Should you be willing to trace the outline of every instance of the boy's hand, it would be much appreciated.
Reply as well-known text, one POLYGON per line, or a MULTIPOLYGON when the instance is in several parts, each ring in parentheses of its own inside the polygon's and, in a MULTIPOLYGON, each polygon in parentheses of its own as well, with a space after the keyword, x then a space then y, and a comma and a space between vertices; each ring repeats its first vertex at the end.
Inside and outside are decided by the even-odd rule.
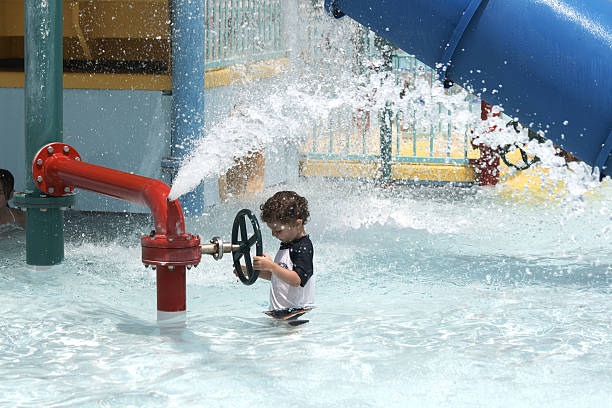
POLYGON ((261 255, 263 256, 254 256, 253 259, 253 268, 256 270, 271 272, 275 264, 273 260, 271 259, 269 255, 265 254, 261 255))

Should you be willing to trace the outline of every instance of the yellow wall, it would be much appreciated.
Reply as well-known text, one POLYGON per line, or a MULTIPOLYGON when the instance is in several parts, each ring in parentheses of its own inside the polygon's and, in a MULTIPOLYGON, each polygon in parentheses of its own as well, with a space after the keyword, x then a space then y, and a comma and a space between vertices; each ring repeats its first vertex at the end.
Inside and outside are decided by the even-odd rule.
MULTIPOLYGON (((108 60, 123 60, 127 58, 165 61, 169 61, 170 49, 170 34, 168 0, 135 0, 125 1, 99 0, 97 1, 63 1, 63 19, 64 59, 79 59, 94 60, 103 57, 108 60)), ((23 58, 23 46, 24 26, 24 0, 0 0, 0 58, 23 58)))

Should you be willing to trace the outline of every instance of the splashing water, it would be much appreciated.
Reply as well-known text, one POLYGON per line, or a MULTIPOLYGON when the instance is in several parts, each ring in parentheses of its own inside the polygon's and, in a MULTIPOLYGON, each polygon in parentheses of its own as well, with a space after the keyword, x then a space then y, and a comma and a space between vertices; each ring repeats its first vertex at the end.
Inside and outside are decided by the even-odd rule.
MULTIPOLYGON (((326 53, 317 57, 318 65, 314 69, 304 61, 313 56, 312 49, 302 49, 294 52, 301 57, 293 58, 290 70, 280 77, 276 77, 273 82, 253 83, 247 84, 247 90, 229 115, 212 124, 206 134, 200 137, 191 153, 184 159, 173 183, 169 198, 176 199, 196 187, 202 179, 221 175, 230 167, 235 164, 235 160, 252 152, 280 144, 298 147, 304 140, 307 129, 317 120, 324 118, 335 108, 355 99, 358 86, 351 68, 340 62, 349 57, 352 50, 350 44, 351 32, 356 31, 356 24, 349 21, 339 24, 321 23, 327 19, 320 15, 316 17, 320 31, 317 37, 327 39, 326 53), (334 72, 333 76, 328 75, 329 69, 321 69, 322 66, 345 67, 334 72), (339 83, 348 85, 338 88, 339 83)), ((302 18, 308 20, 308 24, 298 25, 303 30, 297 34, 300 40, 295 43, 314 45, 310 42, 302 40, 310 35, 305 28, 312 27, 314 20, 312 15, 303 15, 302 18)))
POLYGON ((309 125, 319 118, 326 118, 329 112, 348 99, 344 96, 332 97, 315 93, 310 93, 311 89, 305 89, 301 83, 285 83, 285 87, 274 87, 273 92, 265 96, 258 95, 257 100, 238 106, 229 117, 211 127, 207 137, 201 138, 191 153, 184 161, 175 179, 169 197, 173 200, 192 190, 206 177, 219 176, 235 163, 236 159, 275 144, 291 145, 297 149, 304 140, 306 123, 309 125))
MULTIPOLYGON (((314 25, 318 34, 307 41, 299 41, 303 48, 296 52, 300 57, 292 59, 291 69, 273 82, 248 84, 249 92, 245 93, 229 115, 212 124, 206 134, 200 137, 191 153, 185 158, 174 180, 169 198, 176 199, 195 188, 203 178, 220 176, 240 158, 252 152, 281 145, 299 149, 315 124, 327 122, 340 108, 352 111, 378 111, 386 107, 396 113, 401 110, 415 112, 414 120, 429 123, 440 101, 457 113, 453 119, 455 126, 464 126, 474 121, 474 115, 467 112, 466 94, 448 95, 439 83, 431 84, 422 78, 414 83, 412 92, 403 93, 403 86, 394 75, 381 69, 383 62, 379 57, 365 56, 356 49, 355 39, 359 34, 360 26, 348 19, 333 22, 325 15, 303 16, 305 24, 297 25, 306 31, 314 25)), ((348 123, 342 123, 348 128, 348 123)))
MULTIPOLYGON (((479 112, 471 112, 466 101, 471 98, 466 90, 450 95, 439 82, 434 82, 422 71, 410 84, 411 92, 403 92, 404 86, 398 78, 381 69, 383 62, 379 56, 366 55, 358 49, 356 38, 360 35, 360 27, 349 19, 333 21, 326 16, 302 11, 297 27, 295 50, 289 71, 272 81, 247 84, 248 89, 227 117, 220 118, 199 138, 191 152, 183 161, 173 183, 169 198, 173 200, 192 190, 205 178, 220 176, 241 158, 253 152, 268 149, 273 156, 280 146, 298 150, 316 123, 325 123, 340 109, 370 111, 375 112, 385 108, 396 114, 400 111, 414 113, 414 122, 422 125, 437 122, 439 104, 452 111, 453 126, 457 128, 470 128, 475 130, 475 142, 497 147, 511 144, 522 145, 526 153, 540 159, 539 166, 548 171, 539 175, 545 184, 552 186, 564 181, 563 198, 572 200, 599 186, 598 176, 587 164, 576 162, 567 164, 550 141, 528 140, 526 128, 518 134, 506 126, 508 116, 494 117, 483 123, 479 118, 479 112), (493 132, 486 131, 494 125, 501 131, 493 132)), ((343 127, 347 128, 351 125, 345 122, 343 127)))
POLYGON ((585 163, 578 161, 568 162, 558 154, 560 150, 549 140, 529 139, 527 129, 522 127, 518 134, 512 127, 507 126, 510 117, 503 115, 503 108, 498 107, 502 115, 491 118, 478 124, 475 131, 478 136, 474 138, 474 143, 482 143, 494 147, 513 145, 521 146, 528 155, 539 158, 538 167, 547 171, 537 173, 544 184, 550 187, 557 186, 561 181, 564 187, 560 193, 551 195, 562 200, 572 201, 581 198, 585 193, 593 191, 601 185, 598 169, 594 169, 585 163), (488 131, 491 127, 495 127, 497 131, 488 131))

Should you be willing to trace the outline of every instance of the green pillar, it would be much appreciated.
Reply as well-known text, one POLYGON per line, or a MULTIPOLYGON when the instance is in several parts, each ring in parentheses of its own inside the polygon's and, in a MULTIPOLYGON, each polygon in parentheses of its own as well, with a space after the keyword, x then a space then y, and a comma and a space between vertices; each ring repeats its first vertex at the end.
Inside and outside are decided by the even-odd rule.
POLYGON ((27 212, 26 231, 26 262, 30 265, 54 265, 62 262, 64 257, 64 237, 63 224, 64 222, 63 211, 57 208, 51 208, 44 212, 39 209, 28 208, 27 212))
POLYGON ((392 117, 393 113, 388 103, 385 108, 381 110, 379 114, 380 130, 380 147, 381 169, 381 178, 383 182, 391 182, 392 150, 392 117))
POLYGON ((25 30, 25 146, 26 178, 25 195, 18 199, 19 205, 27 210, 26 223, 26 253, 27 263, 31 265, 52 265, 62 262, 64 255, 63 211, 53 204, 58 199, 48 196, 38 189, 36 182, 32 179, 31 168, 32 160, 40 148, 50 142, 62 142, 62 117, 63 113, 62 82, 63 61, 62 56, 62 0, 24 0, 25 30))

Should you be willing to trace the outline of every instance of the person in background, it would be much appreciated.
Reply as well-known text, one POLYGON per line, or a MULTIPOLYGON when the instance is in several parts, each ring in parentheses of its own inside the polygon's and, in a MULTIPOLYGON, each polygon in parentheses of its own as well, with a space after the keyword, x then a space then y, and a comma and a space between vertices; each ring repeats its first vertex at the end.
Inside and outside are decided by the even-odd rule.
POLYGON ((14 192, 14 178, 10 171, 4 169, 0 169, 0 232, 5 232, 17 229, 24 229, 26 221, 24 213, 17 209, 9 207, 8 202, 12 199, 14 192))

